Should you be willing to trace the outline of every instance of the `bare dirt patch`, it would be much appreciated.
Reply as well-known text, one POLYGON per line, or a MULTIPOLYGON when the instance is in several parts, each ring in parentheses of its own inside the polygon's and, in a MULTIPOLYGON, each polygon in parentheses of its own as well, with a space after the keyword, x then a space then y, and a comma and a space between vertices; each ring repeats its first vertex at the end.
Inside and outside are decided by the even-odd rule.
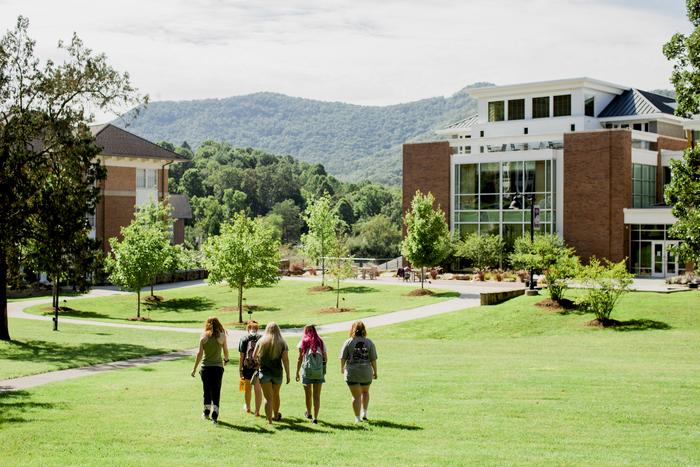
POLYGON ((415 289, 403 295, 412 297, 421 296, 429 296, 434 295, 434 291, 427 289, 415 289))
POLYGON ((307 291, 312 293, 325 292, 332 291, 333 287, 326 285, 322 286, 316 286, 308 288, 307 291))
POLYGON ((160 303, 165 301, 165 299, 163 296, 153 295, 149 295, 144 298, 143 301, 151 303, 160 303))
POLYGON ((354 311, 354 308, 348 308, 342 307, 338 308, 334 307, 327 307, 319 310, 320 313, 342 313, 354 311))
POLYGON ((613 319, 606 319, 596 318, 586 323, 587 326, 594 327, 598 327, 609 328, 623 326, 623 323, 617 320, 613 319))
POLYGON ((146 317, 140 316, 142 317, 132 317, 127 319, 130 321, 139 321, 150 322, 151 320, 151 318, 150 317, 146 317))
POLYGON ((555 301, 550 298, 548 298, 535 304, 536 307, 544 308, 549 310, 556 311, 571 310, 576 309, 576 304, 568 299, 563 299, 559 302, 555 301))

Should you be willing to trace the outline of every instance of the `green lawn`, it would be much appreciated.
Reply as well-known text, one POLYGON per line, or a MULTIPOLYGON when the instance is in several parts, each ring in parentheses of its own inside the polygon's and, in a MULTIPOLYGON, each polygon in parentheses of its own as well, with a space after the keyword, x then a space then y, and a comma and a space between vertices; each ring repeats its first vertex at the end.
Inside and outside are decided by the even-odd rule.
POLYGON ((52 323, 21 319, 10 319, 10 330, 13 342, 0 342, 0 379, 12 378, 51 371, 162 353, 197 347, 197 335, 174 332, 163 332, 78 325, 60 324, 58 332, 52 331, 52 323))
MULTIPOLYGON (((411 297, 404 295, 415 287, 380 285, 368 281, 367 285, 347 284, 341 288, 341 307, 353 308, 353 311, 338 313, 322 313, 321 309, 335 306, 335 294, 331 292, 311 293, 306 289, 318 284, 299 281, 284 280, 271 287, 249 289, 244 295, 247 304, 255 307, 252 317, 262 324, 275 320, 281 327, 302 327, 308 323, 322 324, 356 319, 377 314, 430 304, 458 296, 456 292, 442 291, 435 296, 411 297)), ((231 309, 236 305, 236 293, 227 287, 205 285, 156 292, 167 300, 156 306, 142 306, 142 314, 151 318, 150 324, 185 327, 200 327, 208 316, 217 315, 225 325, 238 321, 238 312, 231 309), (223 309, 229 307, 228 312, 223 309)), ((136 294, 82 299, 68 302, 73 311, 63 312, 63 316, 114 322, 125 322, 136 314, 136 294)), ((26 311, 37 314, 51 314, 46 305, 38 305, 26 311)), ((249 315, 244 312, 244 320, 249 315)))
MULTIPOLYGON (((241 414, 236 370, 226 372, 220 427, 199 420, 200 382, 189 377, 191 359, 108 373, 0 397, 0 429, 4 435, 0 463, 45 464, 146 464, 186 465, 228 462, 255 464, 295 464, 464 465, 697 465, 700 457, 700 292, 665 295, 635 293, 624 298, 614 317, 629 324, 613 330, 586 327, 592 316, 573 313, 564 315, 532 306, 539 297, 522 297, 497 306, 477 308, 369 331, 379 351, 379 380, 373 385, 369 424, 353 425, 348 393, 335 362, 331 363, 318 427, 303 421, 303 391, 297 383, 282 388, 282 411, 285 421, 269 429, 262 420, 241 414)), ((326 336, 330 355, 336 357, 344 335, 326 336)))

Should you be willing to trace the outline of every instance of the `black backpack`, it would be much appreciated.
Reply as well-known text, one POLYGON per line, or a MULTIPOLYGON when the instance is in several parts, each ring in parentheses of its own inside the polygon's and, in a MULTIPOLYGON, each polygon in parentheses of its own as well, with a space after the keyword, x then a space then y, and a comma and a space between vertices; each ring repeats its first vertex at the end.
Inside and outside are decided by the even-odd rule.
POLYGON ((256 369, 257 365, 253 357, 254 351, 258 339, 257 335, 255 338, 249 337, 244 355, 243 363, 243 367, 247 369, 256 369))

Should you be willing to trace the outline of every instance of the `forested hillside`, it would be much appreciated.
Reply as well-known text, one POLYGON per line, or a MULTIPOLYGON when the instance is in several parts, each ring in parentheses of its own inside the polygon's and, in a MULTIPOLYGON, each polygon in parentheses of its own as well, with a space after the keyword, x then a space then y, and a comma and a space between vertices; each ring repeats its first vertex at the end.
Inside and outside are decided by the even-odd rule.
POLYGON ((329 173, 345 180, 368 180, 395 185, 400 184, 401 170, 400 156, 402 143, 438 138, 432 130, 475 112, 475 100, 468 95, 468 88, 490 85, 479 82, 448 97, 436 97, 408 103, 388 106, 361 106, 337 102, 325 102, 271 93, 259 93, 222 99, 153 102, 130 126, 128 130, 153 141, 186 142, 195 149, 207 140, 225 141, 236 147, 250 147, 278 154, 292 155, 302 161, 323 164, 329 173))

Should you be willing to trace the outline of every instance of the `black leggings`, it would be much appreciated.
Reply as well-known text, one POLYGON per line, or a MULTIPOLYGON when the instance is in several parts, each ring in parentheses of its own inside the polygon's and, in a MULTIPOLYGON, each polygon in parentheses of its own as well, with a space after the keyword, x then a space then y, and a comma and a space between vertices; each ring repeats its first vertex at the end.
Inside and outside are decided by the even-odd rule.
POLYGON ((206 366, 201 368, 200 373, 203 386, 203 395, 204 405, 214 404, 218 407, 219 405, 222 380, 224 369, 223 367, 215 366, 206 366))

